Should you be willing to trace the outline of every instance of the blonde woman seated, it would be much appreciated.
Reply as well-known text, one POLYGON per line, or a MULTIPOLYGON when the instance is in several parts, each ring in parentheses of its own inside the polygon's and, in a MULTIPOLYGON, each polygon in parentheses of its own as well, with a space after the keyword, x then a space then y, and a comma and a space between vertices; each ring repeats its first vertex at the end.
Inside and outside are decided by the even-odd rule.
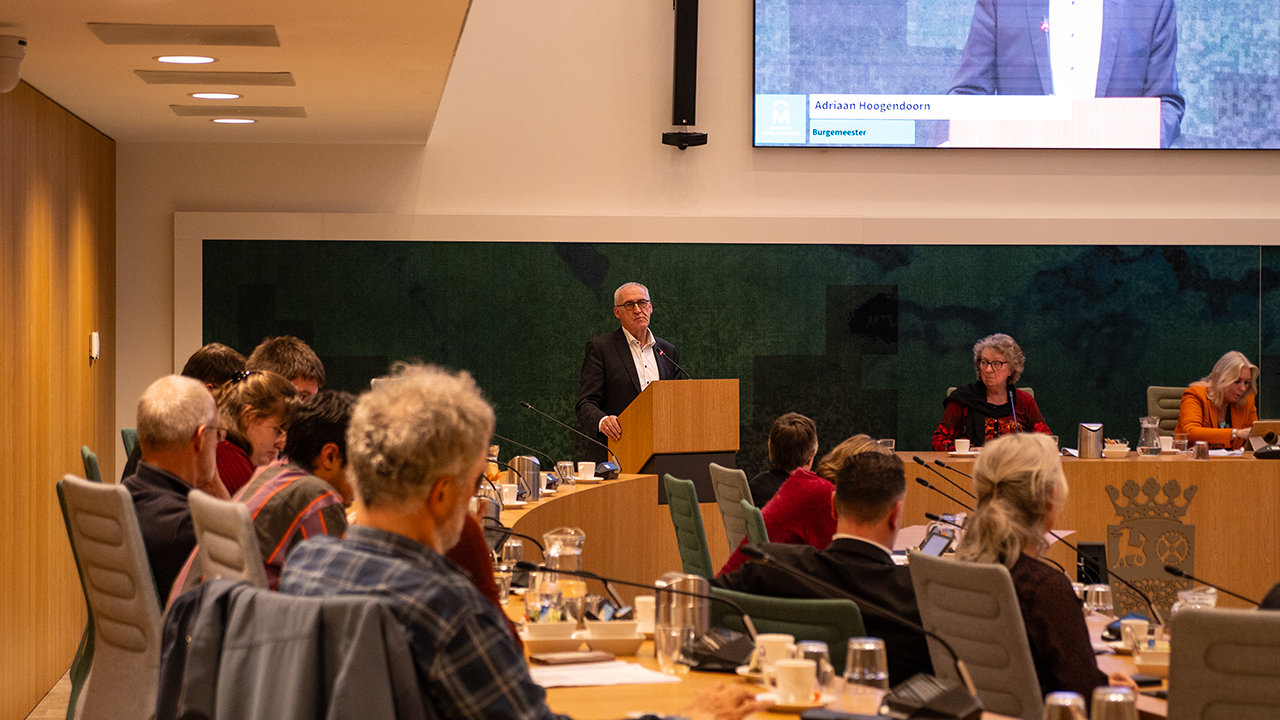
POLYGON ((1134 685, 1124 673, 1109 676, 1098 670, 1081 604, 1072 589, 1070 580, 1062 572, 1038 558, 1047 548, 1044 538, 1067 501, 1068 489, 1057 448, 1050 437, 1040 434, 1020 433, 991 440, 974 465, 974 481, 978 504, 955 557, 964 562, 1003 564, 1010 570, 1042 695, 1057 691, 1076 692, 1088 699, 1096 686, 1114 684, 1134 685))
POLYGON ((1188 434, 1190 442, 1206 441, 1211 447, 1237 449, 1243 447, 1250 436, 1252 426, 1257 419, 1255 400, 1257 389, 1258 367, 1252 364, 1242 352, 1230 351, 1219 359, 1208 376, 1188 387, 1182 395, 1178 421, 1175 432, 1188 434))

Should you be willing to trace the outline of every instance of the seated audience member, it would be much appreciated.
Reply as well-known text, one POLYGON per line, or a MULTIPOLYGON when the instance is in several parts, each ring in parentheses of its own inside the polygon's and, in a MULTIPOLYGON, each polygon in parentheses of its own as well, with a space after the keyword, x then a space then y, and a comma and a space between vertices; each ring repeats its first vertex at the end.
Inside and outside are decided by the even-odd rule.
MULTIPOLYGON (((808 545, 766 543, 761 548, 780 562, 803 571, 916 622, 920 620, 908 567, 895 565, 891 549, 899 532, 906 488, 903 464, 895 454, 864 453, 849 456, 835 474, 834 509, 837 531, 830 545, 821 551, 808 545)), ((867 635, 885 639, 890 682, 893 686, 920 672, 933 673, 925 636, 866 610, 863 614, 867 635)), ((827 596, 806 587, 798 580, 775 569, 748 562, 736 570, 711 580, 713 586, 761 595, 798 598, 827 596)))
POLYGON ((234 494, 249 481, 255 470, 275 460, 285 444, 285 433, 297 403, 295 387, 287 380, 274 372, 244 371, 218 389, 216 396, 220 420, 226 431, 226 440, 218 445, 218 473, 229 492, 234 494))
POLYGON ((1066 574, 1040 559, 1047 546, 1043 536, 1052 527, 1069 494, 1057 445, 1046 435, 1021 433, 992 440, 977 459, 972 478, 977 496, 975 513, 969 520, 955 557, 964 562, 1003 564, 1010 570, 1042 694, 1061 691, 1080 693, 1088 701, 1095 687, 1110 684, 1134 685, 1125 674, 1105 675, 1097 666, 1081 605, 1066 574))
POLYGON ((1230 351, 1219 359, 1208 376, 1190 385, 1182 395, 1178 421, 1175 432, 1188 434, 1189 442, 1206 441, 1210 447, 1236 449, 1242 448, 1250 436, 1252 426, 1257 419, 1255 400, 1259 370, 1242 352, 1230 351))
POLYGON ((1018 432, 1052 433, 1043 418, 1034 398, 1030 394, 1014 387, 1025 367, 1025 356, 1013 338, 1004 334, 993 334, 978 341, 973 348, 974 366, 978 382, 956 388, 943 402, 944 415, 932 438, 932 449, 941 452, 954 451, 956 438, 968 438, 973 447, 979 447, 996 437, 1018 432))
POLYGON ((176 576, 196 542, 187 495, 194 486, 221 498, 229 497, 216 475, 215 449, 222 434, 213 399, 206 388, 194 379, 171 375, 155 381, 144 392, 139 401, 136 421, 142 455, 136 474, 122 481, 132 498, 150 565, 161 599, 167 596, 176 576))
MULTIPOLYGON (((182 376, 193 378, 205 384, 211 393, 234 376, 238 372, 245 370, 245 358, 235 350, 221 343, 208 343, 190 356, 181 373, 182 376)), ((121 480, 132 476, 136 471, 137 464, 141 456, 140 447, 135 447, 127 461, 121 480)))
MULTIPOLYGON (((355 399, 351 394, 337 391, 322 391, 303 403, 294 415, 285 446, 288 462, 268 465, 237 493, 234 500, 247 506, 254 523, 269 585, 272 590, 277 589, 281 569, 288 552, 303 539, 318 535, 341 537, 347 528, 345 506, 351 504, 352 492, 346 473, 346 433, 355 399)), ((198 586, 204 574, 198 548, 192 554, 174 586, 171 599, 198 586)))
MULTIPOLYGON (((776 495, 762 510, 767 532, 771 542, 787 544, 805 544, 822 550, 830 544, 836 531, 836 521, 832 503, 835 479, 838 470, 850 456, 868 452, 892 454, 875 440, 864 434, 859 434, 849 438, 828 453, 819 463, 815 473, 803 467, 797 468, 783 484, 776 495)), ((735 551, 718 574, 730 572, 741 566, 746 559, 740 551, 735 551)))
MULTIPOLYGON (((356 521, 343 539, 316 537, 303 542, 287 557, 279 590, 300 595, 374 594, 382 598, 405 629, 424 700, 434 716, 447 720, 482 718, 555 718, 545 702, 546 691, 531 680, 528 668, 500 610, 480 596, 469 578, 442 555, 461 537, 470 499, 481 480, 495 415, 470 376, 423 365, 397 366, 392 375, 357 400, 348 434, 348 461, 356 492, 356 521)), ((703 698, 685 712, 691 717, 739 718, 759 708, 748 689, 741 687, 703 698)))
POLYGON ((246 369, 250 370, 274 372, 290 380, 297 390, 299 401, 304 401, 324 387, 326 378, 323 364, 309 345, 303 341, 293 336, 266 337, 253 351, 248 359, 246 369))
POLYGON ((799 468, 810 470, 818 448, 816 426, 810 418, 797 413, 787 413, 776 419, 771 427, 768 439, 768 449, 770 469, 760 473, 751 479, 749 484, 754 504, 762 509, 777 492, 785 480, 799 468))

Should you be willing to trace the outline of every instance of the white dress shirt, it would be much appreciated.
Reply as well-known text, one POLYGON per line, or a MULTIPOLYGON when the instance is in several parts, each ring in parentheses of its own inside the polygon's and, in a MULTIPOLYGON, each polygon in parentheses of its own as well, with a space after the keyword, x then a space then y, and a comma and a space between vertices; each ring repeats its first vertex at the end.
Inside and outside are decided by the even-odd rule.
POLYGON ((1103 0, 1050 0, 1047 22, 1053 89, 1054 96, 1075 98, 1092 98, 1096 96, 1098 69, 1102 38, 1103 0))
POLYGON ((655 349, 654 335, 651 330, 647 330, 647 336, 643 344, 623 328, 639 378, 641 391, 647 388, 649 384, 660 379, 660 375, 657 364, 655 349))

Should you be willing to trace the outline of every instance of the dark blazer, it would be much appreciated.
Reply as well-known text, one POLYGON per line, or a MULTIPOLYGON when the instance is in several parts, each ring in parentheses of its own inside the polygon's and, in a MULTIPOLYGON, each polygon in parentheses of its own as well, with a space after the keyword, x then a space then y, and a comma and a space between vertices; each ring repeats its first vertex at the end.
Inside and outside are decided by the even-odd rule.
MULTIPOLYGON (((1185 101, 1179 92, 1176 68, 1177 40, 1175 0, 1104 0, 1102 35, 1096 91, 1096 97, 1161 97, 1161 147, 1168 147, 1179 136, 1185 101)), ((1046 95, 1053 93, 1048 24, 1049 0, 977 0, 967 42, 950 94, 1046 95)))
MULTIPOLYGON (((765 543, 760 547, 779 561, 806 572, 917 623, 920 619, 910 575, 907 566, 897 566, 883 550, 868 542, 850 538, 837 538, 823 551, 807 545, 765 543)), ((863 610, 863 618, 868 636, 885 639, 890 683, 895 686, 917 673, 932 673, 932 666, 924 635, 863 610)), ((731 573, 714 578, 710 583, 716 587, 769 596, 801 598, 821 596, 818 592, 809 591, 796 580, 774 569, 749 562, 731 573)), ((833 654, 846 652, 844 648, 829 648, 833 654)))
MULTIPOLYGON (((587 342, 580 378, 580 388, 576 409, 578 421, 586 433, 607 445, 608 437, 598 431, 599 420, 610 415, 619 415, 640 394, 640 379, 622 327, 616 331, 596 337, 587 342)), ((665 380, 676 379, 680 372, 671 361, 679 365, 679 353, 673 345, 655 335, 655 357, 659 372, 659 379, 665 380), (657 353, 659 348, 669 356, 670 361, 657 353)), ((607 453, 599 446, 591 446, 586 459, 599 462, 607 459, 607 453)))

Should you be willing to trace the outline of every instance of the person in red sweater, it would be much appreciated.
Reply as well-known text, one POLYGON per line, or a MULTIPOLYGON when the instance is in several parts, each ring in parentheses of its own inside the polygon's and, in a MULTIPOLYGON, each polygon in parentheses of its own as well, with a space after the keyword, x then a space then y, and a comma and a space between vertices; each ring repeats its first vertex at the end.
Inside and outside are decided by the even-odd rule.
POLYGON ((1051 433, 1034 399, 1028 392, 1014 388, 1024 369, 1026 357, 1014 339, 1004 334, 993 334, 978 341, 973 348, 974 367, 978 382, 956 388, 944 401, 944 415, 932 438, 932 449, 939 452, 954 451, 956 438, 969 438, 973 447, 980 447, 996 437, 1019 432, 1051 433))
MULTIPOLYGON (((867 452, 891 453, 877 441, 863 433, 849 438, 825 455, 818 465, 816 473, 809 470, 817 448, 817 441, 815 436, 814 452, 804 466, 796 469, 762 510, 770 543, 807 544, 820 550, 828 548, 836 531, 836 520, 833 508, 834 485, 836 474, 850 456, 867 452)), ((736 550, 717 575, 723 575, 740 567, 747 560, 740 550, 736 550)))
POLYGON ((216 394, 220 423, 227 431, 227 438, 218 445, 217 454, 218 473, 228 492, 233 495, 250 480, 256 468, 264 466, 275 460, 285 444, 285 432, 297 406, 296 390, 289 380, 273 372, 255 371, 243 371, 220 387, 216 394))

